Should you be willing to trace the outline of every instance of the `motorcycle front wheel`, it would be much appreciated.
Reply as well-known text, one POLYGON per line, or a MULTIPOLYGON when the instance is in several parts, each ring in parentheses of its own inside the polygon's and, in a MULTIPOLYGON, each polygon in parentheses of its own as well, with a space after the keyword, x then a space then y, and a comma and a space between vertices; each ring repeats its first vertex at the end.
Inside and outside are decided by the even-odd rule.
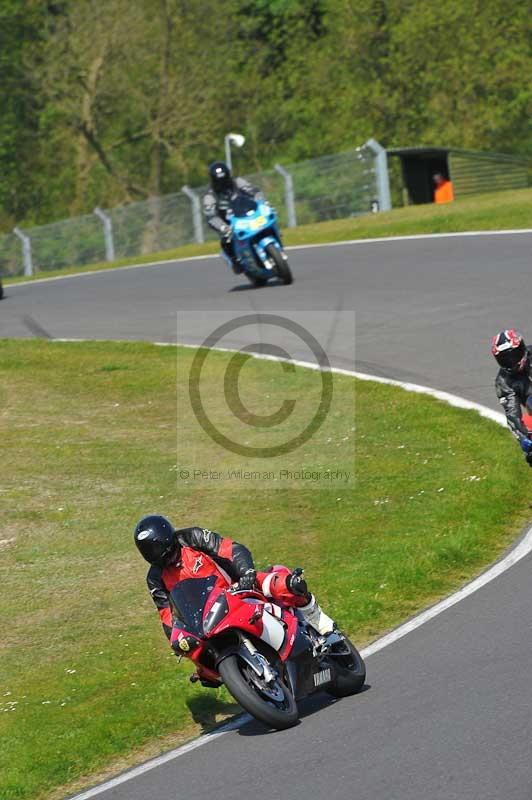
POLYGON ((269 244, 266 248, 269 257, 274 261, 276 273, 281 280, 283 284, 288 285, 293 282, 293 276, 287 260, 283 256, 279 249, 273 244, 269 244))
POLYGON ((280 677, 269 683, 258 676, 248 663, 236 654, 227 657, 220 662, 218 670, 228 690, 242 707, 258 720, 270 727, 280 730, 294 726, 298 721, 299 717, 296 703, 292 693, 280 677))
POLYGON ((336 679, 332 685, 327 688, 327 692, 336 697, 345 697, 356 693, 360 691, 365 683, 366 675, 366 669, 364 661, 356 648, 348 638, 344 637, 343 641, 338 643, 335 648, 331 653, 331 661, 334 661, 336 672, 336 679))

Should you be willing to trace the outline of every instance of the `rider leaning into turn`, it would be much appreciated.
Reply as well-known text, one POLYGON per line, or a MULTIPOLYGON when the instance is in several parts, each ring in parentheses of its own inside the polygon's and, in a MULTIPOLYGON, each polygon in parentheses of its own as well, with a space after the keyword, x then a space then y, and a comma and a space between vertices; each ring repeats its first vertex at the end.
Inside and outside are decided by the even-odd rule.
POLYGON ((232 263, 233 270, 237 275, 244 270, 233 254, 231 227, 228 223, 227 214, 231 204, 231 199, 235 192, 240 192, 247 195, 256 201, 264 199, 260 190, 241 177, 232 178, 230 169, 224 162, 216 161, 209 166, 210 189, 203 198, 203 209, 208 223, 220 236, 221 247, 232 263))
MULTIPOLYGON (((147 575, 148 589, 158 611, 166 635, 175 651, 179 654, 179 639, 184 633, 177 620, 173 618, 169 596, 171 591, 180 580, 183 551, 189 549, 193 552, 205 553, 243 590, 257 588, 267 597, 282 607, 297 607, 306 621, 321 635, 328 635, 335 627, 334 621, 324 613, 309 590, 300 570, 291 571, 283 566, 274 566, 262 572, 256 572, 251 553, 245 546, 207 529, 192 527, 176 530, 166 517, 158 515, 149 515, 139 521, 134 532, 135 543, 141 554, 151 565, 147 575)), ((202 680, 203 685, 213 686, 212 681, 202 680)))
POLYGON ((503 408, 511 431, 518 440, 522 449, 526 455, 527 462, 532 468, 532 440, 530 432, 523 422, 523 408, 532 409, 532 347, 527 347, 522 335, 514 329, 508 329, 500 332, 493 337, 491 345, 492 352, 500 368, 495 381, 496 393, 503 408))

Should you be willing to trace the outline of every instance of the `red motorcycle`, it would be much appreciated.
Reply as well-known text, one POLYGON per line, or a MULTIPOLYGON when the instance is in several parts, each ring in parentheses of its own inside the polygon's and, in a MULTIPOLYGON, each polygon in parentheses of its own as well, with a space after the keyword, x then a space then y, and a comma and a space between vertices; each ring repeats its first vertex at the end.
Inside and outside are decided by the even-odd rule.
POLYGON ((231 584, 226 574, 205 554, 194 551, 195 561, 184 568, 186 576, 175 585, 170 596, 176 626, 173 645, 176 650, 193 660, 199 672, 191 677, 211 681, 215 684, 221 680, 240 705, 258 720, 275 729, 284 729, 295 725, 299 718, 297 701, 317 691, 323 690, 338 698, 359 692, 364 683, 366 674, 364 661, 353 644, 338 629, 324 637, 311 628, 297 609, 284 609, 271 602, 259 591, 239 590, 231 584))

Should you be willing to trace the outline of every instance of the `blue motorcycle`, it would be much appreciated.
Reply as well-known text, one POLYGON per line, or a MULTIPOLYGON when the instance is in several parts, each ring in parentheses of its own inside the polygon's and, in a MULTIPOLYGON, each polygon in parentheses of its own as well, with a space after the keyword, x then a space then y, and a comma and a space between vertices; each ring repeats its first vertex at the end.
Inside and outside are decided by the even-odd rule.
POLYGON ((233 198, 226 218, 232 230, 232 245, 234 254, 241 264, 244 272, 252 284, 263 287, 270 278, 279 278, 283 284, 292 284, 293 277, 283 248, 275 211, 266 201, 253 199, 239 192, 233 198))

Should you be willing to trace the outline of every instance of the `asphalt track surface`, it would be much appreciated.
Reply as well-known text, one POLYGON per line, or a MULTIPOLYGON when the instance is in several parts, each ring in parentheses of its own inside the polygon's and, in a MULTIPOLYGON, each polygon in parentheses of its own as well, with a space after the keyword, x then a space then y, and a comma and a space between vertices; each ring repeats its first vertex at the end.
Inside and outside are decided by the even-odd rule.
MULTIPOLYGON (((276 800, 319 800, 470 800, 530 800, 532 793, 530 731, 532 684, 529 667, 532 654, 532 556, 528 556, 482 589, 368 659, 368 688, 356 697, 333 702, 320 695, 303 704, 301 725, 285 732, 269 733, 253 722, 98 796, 109 800, 169 800, 258 795, 276 800)), ((0 308, 0 335, 174 341, 200 342, 226 314, 301 312, 315 335, 327 339, 327 351, 335 365, 446 390, 497 409, 493 391, 494 366, 489 351, 489 337, 500 328, 513 325, 532 335, 529 322, 532 233, 410 240, 292 250, 290 257, 296 279, 293 286, 250 290, 217 259, 196 260, 153 267, 107 272, 46 283, 8 287, 0 308), (356 349, 346 320, 353 309, 356 315, 356 349)), ((240 345, 237 334, 226 346, 240 345)))

